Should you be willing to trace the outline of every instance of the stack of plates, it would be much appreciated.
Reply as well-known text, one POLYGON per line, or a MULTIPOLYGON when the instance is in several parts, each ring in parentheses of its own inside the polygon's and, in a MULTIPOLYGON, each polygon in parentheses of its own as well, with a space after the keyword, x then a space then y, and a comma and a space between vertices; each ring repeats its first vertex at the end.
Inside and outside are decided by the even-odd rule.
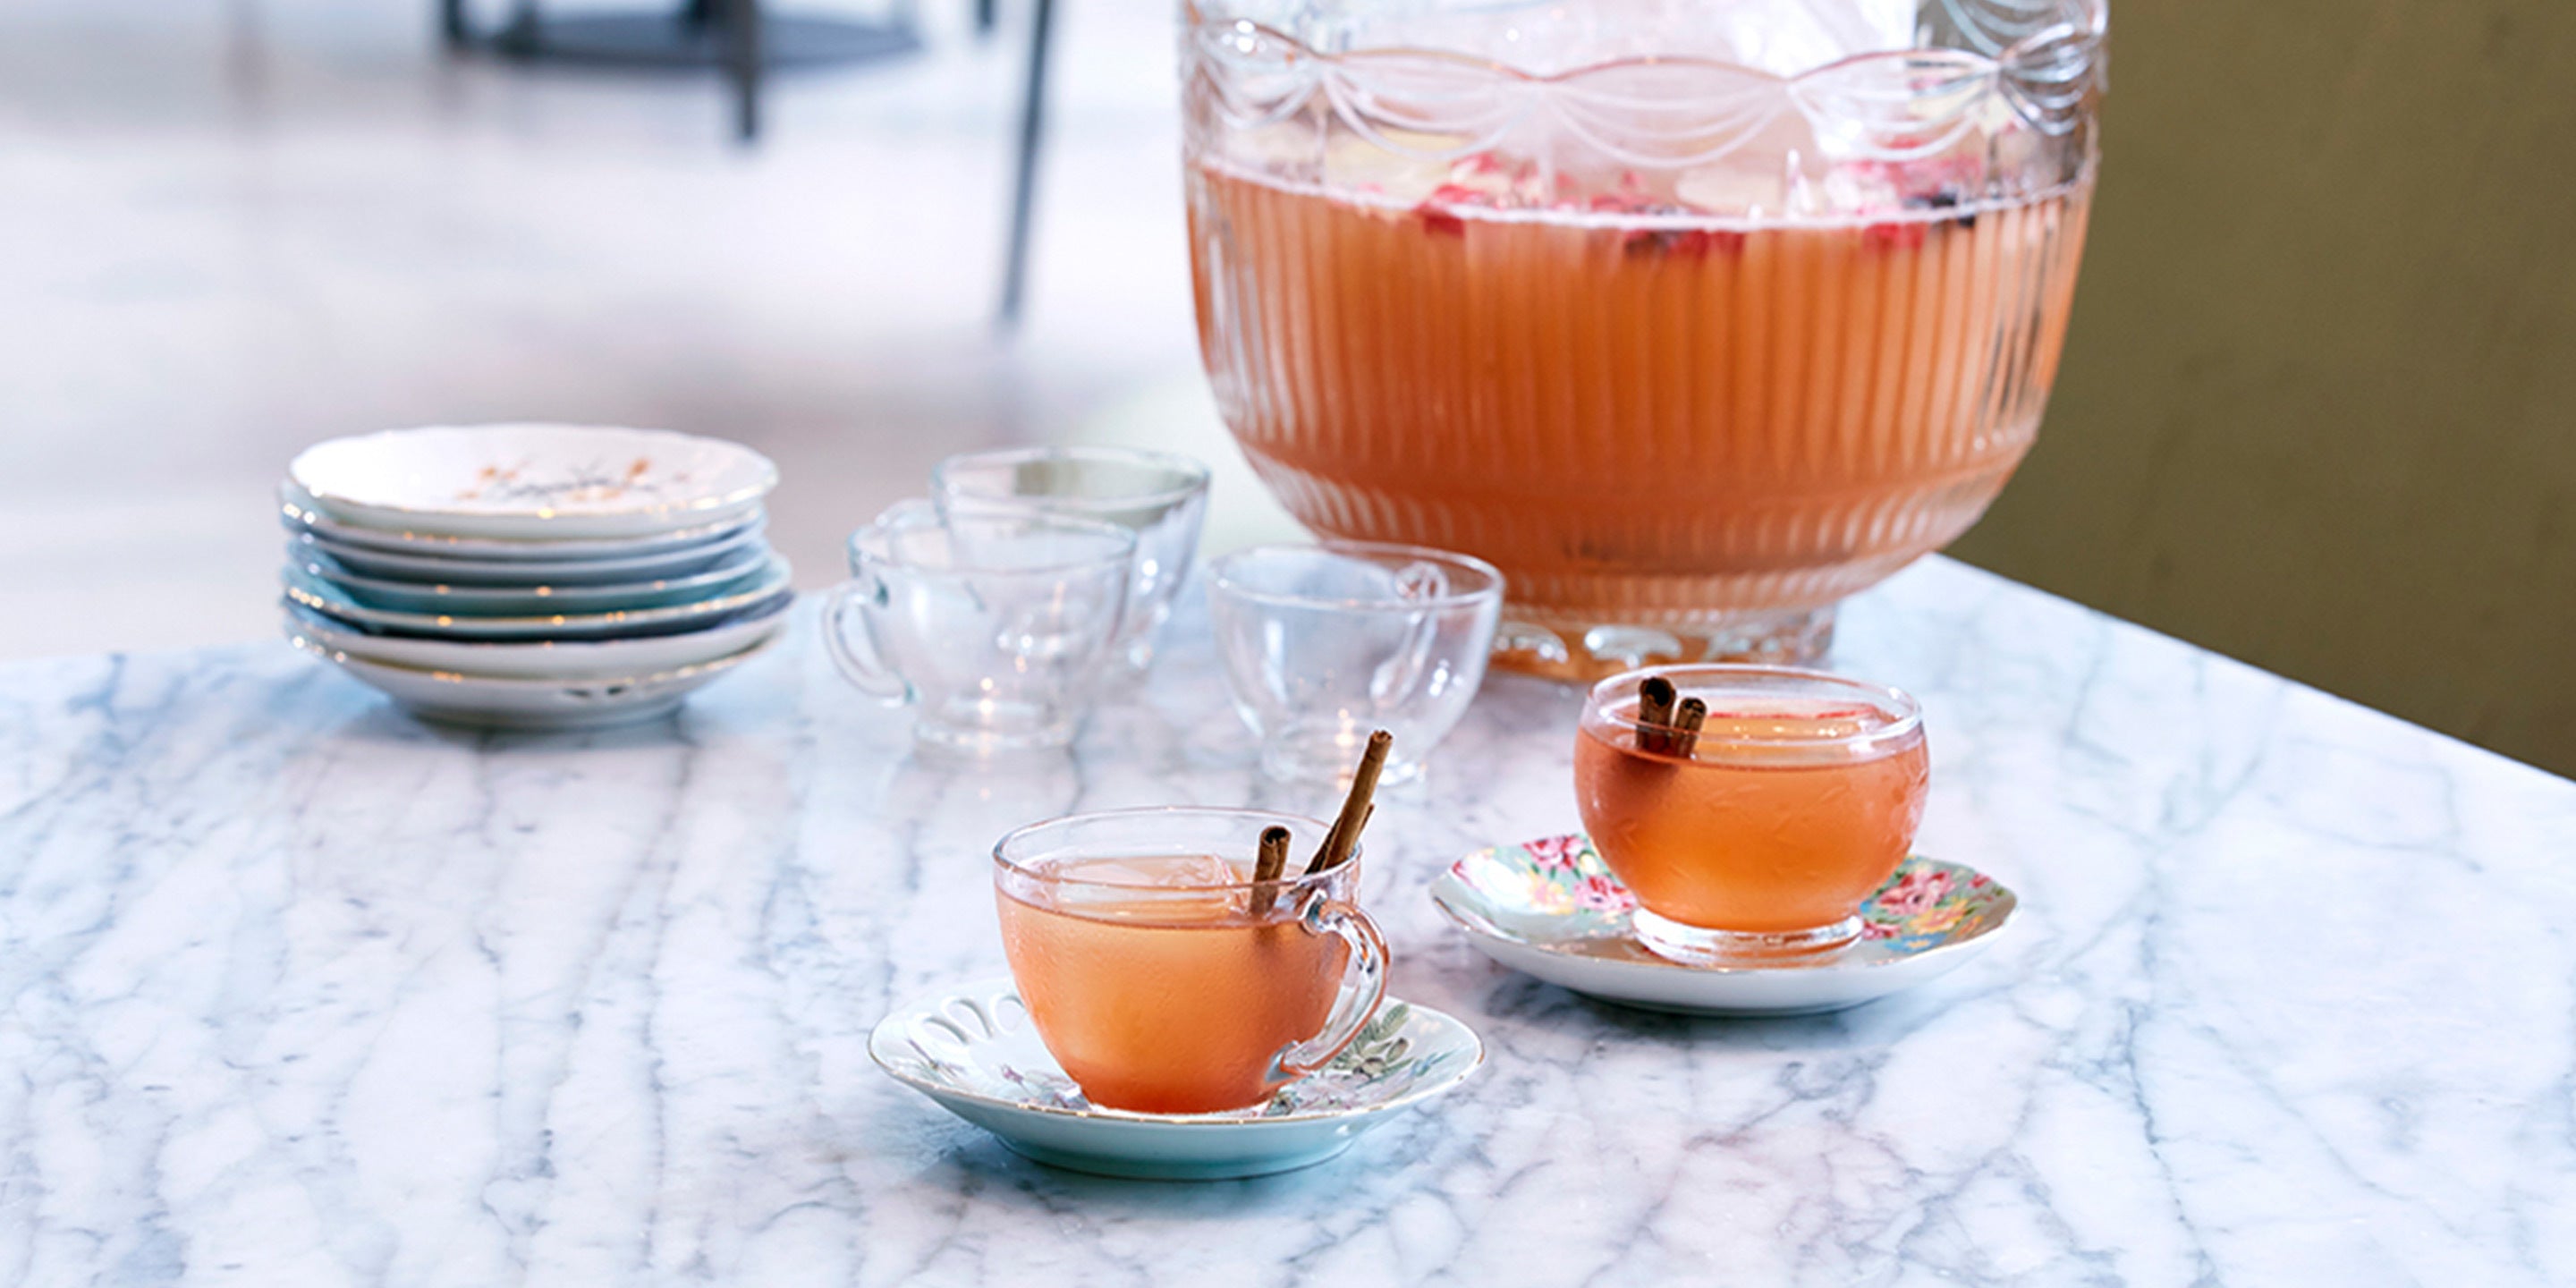
POLYGON ((778 479, 773 463, 739 444, 660 431, 532 424, 401 430, 326 441, 298 456, 281 488, 281 516, 290 536, 284 579, 287 635, 297 647, 327 659, 424 718, 510 728, 578 728, 645 718, 672 710, 686 693, 741 665, 779 636, 791 598, 788 564, 766 544, 763 499, 778 479))

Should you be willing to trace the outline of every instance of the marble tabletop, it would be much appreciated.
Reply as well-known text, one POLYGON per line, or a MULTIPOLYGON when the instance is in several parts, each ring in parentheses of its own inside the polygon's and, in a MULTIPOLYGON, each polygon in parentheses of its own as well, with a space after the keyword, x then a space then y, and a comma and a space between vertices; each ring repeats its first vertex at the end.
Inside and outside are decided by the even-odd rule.
POLYGON ((894 1003, 1002 968, 984 855, 1006 827, 1067 810, 1163 801, 1329 805, 1266 785, 1189 622, 1146 696, 1100 711, 1073 754, 996 775, 914 761, 905 724, 832 679, 808 630, 661 723, 585 736, 476 735, 426 727, 282 644, 15 664, 0 679, 0 1284, 1035 1284, 2544 1284, 2576 1280, 2576 862, 2576 786, 1956 564, 1931 560, 1849 606, 1836 664, 1915 691, 1931 729, 1935 789, 1920 848, 1994 871, 2022 892, 2018 934, 1921 992, 1821 1019, 1702 1021, 1620 1010, 1499 970, 1444 928, 1423 888, 1461 850, 1571 827, 1570 691, 1496 677, 1421 785, 1386 797, 1372 829, 1368 898, 1397 946, 1394 991, 1467 1018, 1493 1055, 1468 1086, 1315 1169, 1257 1181, 1189 1185, 1092 1179, 1028 1164, 874 1069, 863 1036, 894 1003))

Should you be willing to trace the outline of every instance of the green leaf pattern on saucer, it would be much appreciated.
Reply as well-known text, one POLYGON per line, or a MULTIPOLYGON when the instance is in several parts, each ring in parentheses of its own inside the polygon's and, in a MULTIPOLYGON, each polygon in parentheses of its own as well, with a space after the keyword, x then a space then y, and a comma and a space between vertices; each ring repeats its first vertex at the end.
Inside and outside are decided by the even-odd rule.
POLYGON ((888 1046, 889 1067, 904 1076, 946 1090, 1044 1112, 1150 1118, 1164 1121, 1265 1120, 1372 1113, 1412 1099, 1415 1093, 1453 1085, 1482 1060, 1482 1048, 1475 1036, 1454 1018, 1389 997, 1350 1044, 1323 1069, 1287 1087, 1260 1105, 1204 1115, 1139 1115, 1092 1105, 1042 1046, 1015 991, 1004 984, 961 990, 971 1001, 927 1015, 905 1028, 906 1038, 888 1046))
POLYGON ((1284 1088, 1260 1109, 1263 1117, 1308 1113, 1330 1113, 1362 1108, 1401 1096, 1428 1079, 1447 1075, 1464 1053, 1451 1046, 1416 1055, 1414 1041, 1404 1033, 1413 1010, 1407 1002, 1389 1001, 1365 1024, 1349 1046, 1326 1067, 1306 1079, 1284 1088))
POLYGON ((1043 1047, 1010 980, 996 979, 958 985, 895 1009, 869 1035, 869 1054, 890 1075, 1034 1161, 1084 1172, 1130 1178, 1209 1180, 1265 1175, 1320 1163, 1342 1153, 1362 1134, 1457 1086, 1482 1064, 1483 1046, 1465 1023, 1432 1007, 1387 998, 1351 1045, 1326 1068, 1255 1106, 1221 1113, 1181 1115, 1139 1113, 1091 1106, 1043 1047))

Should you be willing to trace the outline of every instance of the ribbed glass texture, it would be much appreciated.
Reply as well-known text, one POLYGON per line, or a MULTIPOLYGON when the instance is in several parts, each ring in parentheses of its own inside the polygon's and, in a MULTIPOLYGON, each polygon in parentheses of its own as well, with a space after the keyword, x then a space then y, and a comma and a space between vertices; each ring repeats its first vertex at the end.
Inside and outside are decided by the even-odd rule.
POLYGON ((1778 620, 1803 630, 1788 656, 1821 642, 1810 615, 1958 536, 1983 512, 2033 442, 2065 336, 2093 180, 2090 110, 2099 82, 2098 7, 2082 30, 2037 25, 2057 10, 2022 4, 2024 42, 2001 51, 1882 51, 1785 77, 1708 59, 1605 63, 1545 77, 1420 51, 1326 56, 1263 25, 1201 17, 1184 52, 1192 70, 1187 185, 1202 351, 1227 423, 1267 483, 1300 520, 1335 536, 1457 548, 1502 567, 1515 621, 1553 636, 1532 668, 1573 676, 1636 661, 1765 651, 1739 627, 1778 620))

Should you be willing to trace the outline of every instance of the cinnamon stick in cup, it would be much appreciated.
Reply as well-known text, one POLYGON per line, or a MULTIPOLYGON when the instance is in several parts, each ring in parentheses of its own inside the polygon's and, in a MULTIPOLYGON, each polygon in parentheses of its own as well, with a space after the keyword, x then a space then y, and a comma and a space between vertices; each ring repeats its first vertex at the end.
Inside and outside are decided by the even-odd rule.
POLYGON ((1371 735, 1340 812, 1318 851, 1305 869, 1305 874, 1310 875, 1341 864, 1356 850, 1359 837, 1373 811, 1373 796, 1392 741, 1391 733, 1381 728, 1371 735))
POLYGON ((1260 835, 1254 876, 1255 886, 1250 898, 1251 910, 1256 913, 1268 913, 1274 904, 1277 891, 1268 884, 1283 877, 1288 857, 1291 836, 1287 827, 1274 825, 1264 829, 1260 835))
POLYGON ((1648 752, 1662 752, 1669 749, 1669 737, 1665 730, 1672 722, 1676 693, 1675 686, 1664 676, 1650 676, 1640 684, 1636 719, 1639 749, 1648 752))
POLYGON ((1682 700, 1674 721, 1674 731, 1667 737, 1665 750, 1669 754, 1681 759, 1693 759, 1698 738, 1707 714, 1706 703, 1698 698, 1694 697, 1682 700))

